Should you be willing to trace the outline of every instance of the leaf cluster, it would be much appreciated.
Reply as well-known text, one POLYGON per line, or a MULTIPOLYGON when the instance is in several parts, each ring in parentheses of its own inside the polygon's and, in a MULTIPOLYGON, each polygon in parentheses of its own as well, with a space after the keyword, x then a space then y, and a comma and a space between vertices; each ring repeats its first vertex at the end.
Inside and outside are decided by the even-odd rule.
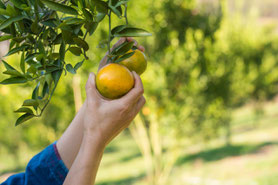
MULTIPOLYGON (((127 8, 127 0, 110 0, 106 1, 98 0, 60 0, 56 1, 48 0, 11 0, 7 2, 0 1, 0 31, 5 34, 0 35, 0 41, 10 40, 9 51, 5 56, 10 56, 17 53, 20 54, 19 70, 9 64, 5 61, 2 61, 6 69, 3 74, 10 76, 0 83, 4 85, 13 84, 22 84, 32 82, 35 86, 30 99, 24 101, 23 106, 14 112, 23 113, 16 122, 16 126, 32 118, 41 116, 44 110, 50 101, 63 72, 75 74, 77 71, 88 58, 86 53, 89 49, 89 45, 86 41, 86 37, 93 35, 101 21, 108 15, 110 19, 112 12, 119 18, 125 17, 127 20, 127 14, 123 15, 123 8, 127 8), (64 60, 67 52, 71 52, 75 56, 83 56, 83 60, 73 65, 64 60)), ((109 31, 111 34, 107 42, 108 46, 114 37, 137 36, 147 36, 151 34, 142 29, 131 27, 127 25, 120 25, 109 31)), ((114 62, 121 55, 132 47, 128 44, 113 52, 114 62)), ((119 58, 131 56, 131 54, 119 58)))

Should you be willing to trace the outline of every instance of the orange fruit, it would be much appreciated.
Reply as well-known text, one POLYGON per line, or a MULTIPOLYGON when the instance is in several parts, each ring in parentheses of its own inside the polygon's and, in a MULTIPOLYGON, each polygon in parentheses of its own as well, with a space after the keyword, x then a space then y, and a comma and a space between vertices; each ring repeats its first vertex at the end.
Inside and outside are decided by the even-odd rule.
MULTIPOLYGON (((139 75, 140 75, 146 70, 147 66, 147 60, 145 54, 141 51, 137 49, 136 49, 134 54, 130 57, 120 62, 119 63, 127 67, 130 71, 134 71, 139 75)), ((128 53, 134 52, 133 51, 132 49, 127 52, 128 53)))
POLYGON ((113 63, 107 65, 100 69, 96 76, 96 86, 101 95, 107 98, 112 99, 116 99, 121 97, 131 90, 132 89, 134 85, 134 78, 132 73, 124 66, 119 64, 113 63))

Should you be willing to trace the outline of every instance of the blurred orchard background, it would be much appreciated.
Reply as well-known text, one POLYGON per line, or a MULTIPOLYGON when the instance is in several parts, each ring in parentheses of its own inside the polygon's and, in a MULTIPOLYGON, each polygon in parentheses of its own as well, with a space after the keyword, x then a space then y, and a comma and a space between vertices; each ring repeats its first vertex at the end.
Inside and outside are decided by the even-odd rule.
MULTIPOLYGON (((278 0, 144 0, 132 0, 129 4, 130 23, 146 29, 153 33, 152 37, 138 39, 139 43, 145 46, 148 59, 148 70, 142 75, 147 103, 130 127, 108 146, 104 155, 97 178, 97 185, 239 185, 275 185, 278 181, 278 40, 278 0)), ((29 98, 32 87, 15 85, 9 86, 0 85, 0 183, 11 174, 23 171, 31 157, 59 138, 71 121, 85 98, 85 85, 89 72, 96 72, 98 63, 104 55, 106 50, 96 47, 100 41, 107 37, 107 26, 106 22, 99 27, 95 36, 88 39, 90 46, 89 55, 90 59, 76 75, 69 74, 63 77, 53 98, 42 118, 32 120, 17 127, 13 127, 17 116, 13 111, 20 107, 23 100, 29 98)), ((14 55, 4 60, 19 66, 19 56, 14 55)), ((66 61, 75 63, 83 59, 69 54, 66 61)), ((7 43, 1 43, 0 53, 3 56, 7 50, 7 43)), ((0 71, 3 73, 4 67, 0 62, 0 71)), ((1 74, 0 81, 6 77, 1 74)))

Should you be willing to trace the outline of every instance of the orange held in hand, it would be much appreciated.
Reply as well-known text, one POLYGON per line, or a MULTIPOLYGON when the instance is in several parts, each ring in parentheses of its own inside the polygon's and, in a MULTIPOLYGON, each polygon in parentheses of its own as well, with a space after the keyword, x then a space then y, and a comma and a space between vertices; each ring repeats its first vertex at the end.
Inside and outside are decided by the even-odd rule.
MULTIPOLYGON (((119 63, 127 67, 130 71, 134 71, 139 75, 140 75, 146 70, 147 66, 147 62, 145 54, 141 51, 137 49, 135 50, 134 51, 135 53, 130 57, 120 62, 119 63)), ((134 52, 132 49, 127 52, 128 53, 134 52)))
POLYGON ((96 84, 97 88, 101 95, 107 98, 112 99, 116 99, 121 97, 126 94, 129 90, 133 88, 134 84, 134 78, 132 73, 124 66, 119 64, 113 63, 112 63, 103 67, 98 73, 96 77, 96 84))

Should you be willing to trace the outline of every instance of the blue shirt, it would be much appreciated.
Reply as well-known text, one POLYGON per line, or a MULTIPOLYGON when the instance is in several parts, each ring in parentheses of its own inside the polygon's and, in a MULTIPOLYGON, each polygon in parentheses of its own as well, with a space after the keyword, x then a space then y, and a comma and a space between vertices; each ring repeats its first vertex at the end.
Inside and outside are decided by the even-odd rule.
POLYGON ((21 173, 10 176, 6 181, 1 184, 2 185, 62 185, 68 172, 68 170, 61 159, 56 146, 56 142, 50 145, 41 152, 32 158, 29 162, 24 173, 21 173))

